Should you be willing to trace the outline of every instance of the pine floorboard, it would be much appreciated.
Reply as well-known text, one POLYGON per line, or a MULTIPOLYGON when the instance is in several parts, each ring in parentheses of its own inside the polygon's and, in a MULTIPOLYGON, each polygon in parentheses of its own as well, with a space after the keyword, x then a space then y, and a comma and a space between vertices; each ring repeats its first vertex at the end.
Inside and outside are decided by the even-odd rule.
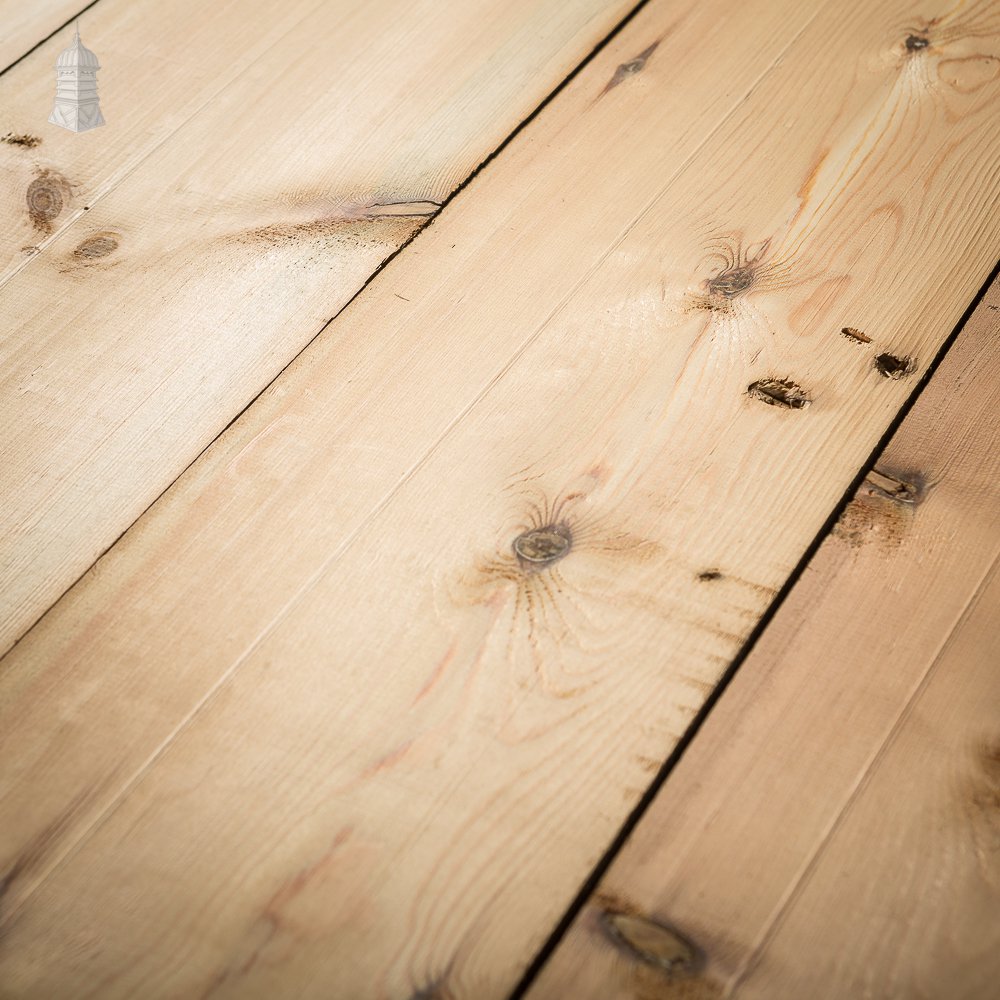
MULTIPOLYGON (((192 6, 164 28, 177 71, 143 55, 157 4, 98 0, 82 34, 150 99, 95 133, 0 149, 7 270, 2 280, 0 557, 0 793, 0 997, 288 997, 398 998, 812 996, 991 996, 996 954, 995 803, 997 428, 996 290, 965 320, 1000 246, 1000 6, 793 0, 620 3, 328 4, 192 6), (59 188, 59 210, 24 252, 34 182, 59 188)), ((48 90, 40 81, 64 41, 59 32, 1 76, 21 131, 48 90)))
POLYGON ((29 4, 23 0, 0 0, 0 74, 7 69, 41 43, 87 6, 87 0, 33 0, 29 4))
POLYGON ((68 27, 0 78, 1 127, 38 144, 0 144, 0 306, 5 325, 0 347, 0 417, 7 433, 0 475, 0 653, 11 646, 263 388, 303 349, 385 261, 434 216, 455 190, 562 81, 629 9, 624 0, 580 0, 559 4, 473 0, 453 9, 434 0, 320 3, 316 0, 161 4, 151 0, 101 0, 83 18, 80 35, 105 63, 97 80, 107 126, 79 135, 49 124, 56 55, 73 35, 68 27))
POLYGON ((527 997, 542 998, 860 997, 988 998, 1000 971, 1000 861, 996 848, 1000 776, 997 723, 1000 700, 1000 461, 996 416, 1000 401, 1000 281, 994 283, 912 410, 868 473, 827 538, 546 965, 527 997))

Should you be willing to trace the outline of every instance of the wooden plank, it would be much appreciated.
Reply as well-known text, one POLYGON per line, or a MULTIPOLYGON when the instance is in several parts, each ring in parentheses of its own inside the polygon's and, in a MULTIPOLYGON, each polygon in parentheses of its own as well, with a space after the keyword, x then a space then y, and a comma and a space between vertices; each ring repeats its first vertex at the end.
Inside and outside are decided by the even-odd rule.
POLYGON ((992 1000, 1000 974, 1000 866, 997 855, 997 818, 1000 789, 1000 744, 996 730, 1000 704, 1000 567, 997 563, 947 643, 922 690, 912 703, 837 826, 775 926, 773 938, 765 942, 737 996, 774 997, 775 987, 793 996, 800 989, 817 998, 901 995, 992 1000))
MULTIPOLYGON (((0 291, 0 305, 9 331, 0 345, 0 418, 5 434, 0 535, 0 650, 6 650, 359 289, 377 267, 432 216, 457 185, 523 120, 612 27, 628 6, 627 0, 575 0, 571 3, 477 0, 456 12, 436 2, 339 3, 286 4, 259 24, 243 4, 218 5, 202 25, 202 4, 183 12, 166 41, 216 69, 193 72, 182 64, 167 80, 183 79, 180 106, 134 151, 124 152, 138 129, 149 128, 146 110, 119 129, 115 104, 108 107, 109 163, 102 140, 65 133, 35 150, 8 150, 24 176, 9 188, 15 243, 25 243, 25 189, 43 207, 69 196, 81 173, 104 197, 73 195, 72 211, 36 256, 0 291), (91 171, 74 165, 78 150, 90 148, 91 171), (213 49, 234 18, 242 27, 213 49)), ((152 88, 164 64, 149 58, 150 11, 139 19, 139 4, 109 23, 94 16, 92 44, 108 56, 108 96, 138 95, 152 88), (116 42, 137 47, 115 77, 116 42)), ((29 61, 36 69, 48 46, 29 61)))
POLYGON ((1000 400, 1000 283, 995 283, 966 329, 715 709, 527 996, 597 998, 754 996, 992 998, 1000 966, 1000 883, 995 854, 996 745, 1000 529, 1000 462, 994 417, 1000 400), (693 964, 667 975, 654 958, 677 946, 676 939, 644 921, 679 930, 692 945, 693 964), (624 938, 642 933, 649 961, 640 960, 624 938))
POLYGON ((33 0, 29 5, 22 0, 0 0, 0 72, 22 57, 40 42, 80 11, 81 7, 86 6, 86 0, 33 0))
MULTIPOLYGON (((55 66, 58 55, 72 40, 75 25, 68 25, 0 78, 0 133, 17 140, 0 144, 0 283, 37 263, 37 258, 65 229, 86 220, 85 214, 160 147, 203 106, 246 72, 274 43, 317 8, 316 0, 292 0, 279 6, 258 1, 250 3, 195 4, 192 0, 176 0, 168 10, 151 0, 103 0, 88 9, 80 23, 82 39, 99 57, 98 90, 107 126, 79 135, 48 123, 55 92, 55 66)), ((37 10, 37 5, 18 4, 21 11, 37 10)))
POLYGON ((456 993, 504 995, 820 525, 991 265, 1000 181, 995 172, 994 81, 957 77, 947 64, 997 47, 998 19, 980 9, 955 15, 932 46, 907 49, 900 25, 932 11, 895 4, 805 11, 795 3, 742 10, 704 2, 685 15, 653 3, 258 402, 3 663, 3 732, 19 752, 4 809, 12 865, 2 973, 29 990, 85 982, 104 995, 210 990, 215 995, 456 993), (552 518, 557 501, 575 536, 567 558, 535 570, 525 527, 552 518), (788 375, 809 392, 809 406, 777 383, 788 375), (867 332, 868 346, 840 335, 845 324, 867 332), (623 69, 661 38, 640 72, 623 69))

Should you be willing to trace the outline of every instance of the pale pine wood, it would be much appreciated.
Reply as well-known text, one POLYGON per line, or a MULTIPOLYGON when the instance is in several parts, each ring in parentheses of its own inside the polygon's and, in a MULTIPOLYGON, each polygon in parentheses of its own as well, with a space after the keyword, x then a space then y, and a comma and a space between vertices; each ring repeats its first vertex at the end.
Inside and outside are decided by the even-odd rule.
POLYGON ((0 72, 12 64, 86 5, 87 0, 8 0, 0 0, 0 72))
POLYGON ((772 940, 766 941, 750 974, 734 993, 741 998, 806 995, 820 999, 864 996, 915 996, 955 1000, 993 1000, 1000 980, 1000 860, 997 849, 1000 818, 1000 564, 996 564, 934 664, 925 687, 914 700, 819 855, 796 896, 781 915, 772 940))
POLYGON ((934 51, 904 51, 911 6, 805 11, 798 5, 732 12, 726 4, 701 4, 684 18, 654 4, 333 326, 4 661, 4 725, 21 758, 5 805, 14 865, 3 972, 26 989, 50 990, 71 981, 103 996, 194 991, 243 997, 275 994, 403 996, 436 986, 443 995, 503 996, 817 529, 988 268, 1000 179, 981 167, 995 160, 991 83, 940 82, 943 63, 997 44, 997 26, 980 7, 960 14, 934 51), (562 497, 579 538, 557 573, 521 574, 509 551, 536 502, 562 497), (790 262, 757 271, 756 286, 727 302, 738 276, 714 284, 713 233, 750 246, 771 237, 765 260, 790 262), (791 374, 811 392, 811 406, 786 410, 747 395, 750 381, 791 374), (887 350, 916 359, 908 377, 883 379, 872 359, 887 350), (860 347, 838 333, 845 323, 867 331, 874 344, 860 347), (663 37, 639 74, 618 70, 663 37), (934 252, 898 259, 907 247, 934 244, 934 252), (57 735, 45 725, 55 709, 64 723, 57 735))
MULTIPOLYGON (((108 65, 107 93, 135 105, 134 120, 119 127, 114 101, 107 109, 110 160, 103 141, 66 133, 34 150, 8 149, 27 176, 8 187, 23 229, 27 178, 42 169, 72 178, 89 175, 70 156, 91 149, 87 203, 73 196, 74 214, 0 293, 7 332, 0 347, 0 412, 5 452, 0 481, 0 650, 6 650, 325 324, 383 261, 436 212, 440 203, 511 132, 612 27, 629 5, 623 0, 575 0, 571 3, 477 0, 452 9, 435 1, 282 5, 261 23, 246 4, 225 4, 203 23, 202 4, 171 10, 173 33, 161 39, 148 8, 142 21, 131 7, 110 23, 95 17, 86 38, 108 65), (149 119, 144 94, 156 88, 174 49, 184 53, 162 89, 178 103, 136 151, 128 144, 149 119), (120 65, 117 45, 136 48, 120 65)), ((35 71, 51 54, 47 45, 18 69, 35 71)))
MULTIPOLYGON (((998 664, 1000 457, 995 416, 1000 402, 1000 283, 994 286, 793 591, 536 982, 528 998, 837 997, 921 997, 930 1000, 990 1000, 1000 969, 1000 872, 996 857, 998 664), (695 967, 668 975, 616 943, 607 930, 608 913, 622 912, 678 930, 694 945, 695 967), (915 505, 885 496, 900 479, 916 486, 915 505)), ((654 957, 671 944, 670 936, 645 927, 654 957)))
MULTIPOLYGON (((22 141, 0 145, 0 282, 37 263, 38 255, 67 228, 85 219, 85 213, 150 156, 208 102, 236 80, 293 27, 318 9, 317 0, 289 0, 278 5, 261 0, 208 4, 191 0, 175 0, 168 6, 153 0, 103 0, 88 10, 80 21, 82 39, 99 57, 98 89, 107 126, 78 135, 47 122, 54 98, 56 58, 72 41, 75 25, 70 24, 0 78, 0 105, 3 109, 0 137, 9 133, 22 141)), ((42 12, 20 0, 18 10, 42 12)))

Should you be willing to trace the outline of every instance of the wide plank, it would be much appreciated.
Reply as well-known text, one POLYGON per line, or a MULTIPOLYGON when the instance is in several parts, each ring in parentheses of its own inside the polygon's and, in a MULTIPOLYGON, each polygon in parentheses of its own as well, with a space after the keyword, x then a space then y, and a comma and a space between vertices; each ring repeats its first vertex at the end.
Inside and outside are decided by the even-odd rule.
MULTIPOLYGON (((317 9, 316 0, 291 0, 278 6, 261 0, 206 5, 187 0, 174 0, 168 10, 153 0, 98 0, 76 21, 67 24, 0 77, 0 215, 0 283, 5 283, 18 271, 31 268, 50 243, 68 227, 80 222, 95 204, 158 149, 203 106, 232 83, 297 23, 317 9), (71 43, 77 25, 83 41, 98 57, 101 67, 97 75, 98 91, 106 126, 79 135, 48 122, 55 94, 57 56, 71 43)), ((43 5, 17 3, 20 18, 41 16, 43 5)))
POLYGON ((922 997, 928 1000, 990 1000, 1000 973, 1000 873, 996 857, 997 730, 1000 598, 1000 462, 995 415, 1000 404, 1000 282, 995 282, 964 331, 681 760, 526 997, 531 998, 838 997, 922 997))
POLYGON ((6 72, 16 61, 22 58, 35 46, 42 42, 52 33, 57 30, 87 5, 87 0, 33 0, 29 4, 22 0, 0 0, 0 73, 6 72))
POLYGON ((17 763, 4 805, 12 870, 1 970, 26 990, 51 991, 70 981, 99 996, 204 991, 217 995, 442 995, 503 996, 799 558, 991 266, 1000 183, 991 117, 997 85, 947 68, 997 48, 999 24, 987 6, 957 13, 932 46, 908 47, 911 4, 753 8, 703 3, 685 14, 654 2, 368 289, 4 661, 2 722, 17 763))
MULTIPOLYGON (((600 41, 628 8, 626 0, 555 2, 476 0, 453 10, 435 1, 303 4, 293 0, 252 17, 245 4, 193 5, 172 11, 175 35, 154 40, 198 63, 165 66, 148 55, 159 20, 147 2, 116 11, 102 2, 88 19, 87 42, 107 60, 108 126, 80 136, 52 126, 38 149, 4 147, 12 178, 4 190, 14 244, 37 243, 26 228, 54 231, 0 292, 5 333, 0 344, 0 414, 4 456, 0 476, 0 652, 8 649, 361 287, 375 270, 438 211, 440 205, 600 41), (173 93, 181 89, 166 121, 150 125, 146 91, 173 93), (119 59, 115 45, 135 45, 131 59, 119 59), (115 108, 130 94, 131 113, 115 108)), ((25 74, 51 54, 47 45, 17 69, 25 74)), ((37 112, 41 98, 26 86, 19 105, 37 112)))

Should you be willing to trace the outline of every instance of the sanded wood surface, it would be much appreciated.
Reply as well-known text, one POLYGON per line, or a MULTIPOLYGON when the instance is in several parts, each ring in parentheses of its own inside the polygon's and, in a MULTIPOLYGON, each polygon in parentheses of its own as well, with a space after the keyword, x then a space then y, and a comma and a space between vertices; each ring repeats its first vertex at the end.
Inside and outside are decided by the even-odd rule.
MULTIPOLYGON (((943 15, 929 4, 653 2, 433 221, 186 472, 0 664, 0 751, 10 766, 2 793, 0 982, 18 996, 502 997, 508 994, 809 545, 993 266, 1000 229, 1000 137, 992 127, 1000 86, 1000 10, 981 2, 943 15)), ((198 309, 225 309, 266 282, 253 308, 287 320, 322 303, 313 223, 304 211, 298 222, 260 221, 237 252, 228 242, 195 289, 148 314, 172 330, 198 309)), ((109 464, 95 482, 112 491, 142 479, 109 464)), ((298 184, 298 162, 278 160, 271 168, 285 185, 298 184)), ((129 417, 121 426, 141 444, 159 438, 129 417)), ((143 409, 146 421, 164 421, 162 398, 143 409)), ((212 232, 230 219, 222 206, 204 222, 212 232)), ((210 348, 190 342, 192 367, 210 348)))
POLYGON ((0 72, 18 60, 87 5, 87 0, 0 0, 0 72))
POLYGON ((1000 283, 988 295, 722 698, 527 997, 622 998, 920 997, 929 1000, 989 1000, 1000 976, 1000 901, 998 720, 1000 716, 1000 453, 996 415, 1000 402, 1000 283))
POLYGON ((158 150, 175 132, 244 73, 298 23, 318 9, 317 0, 291 0, 283 4, 205 4, 176 0, 168 8, 151 0, 100 0, 79 20, 57 32, 44 45, 0 77, 0 101, 3 135, 10 137, 0 145, 0 165, 4 182, 0 191, 0 281, 6 283, 12 275, 38 261, 55 238, 82 219, 118 183, 158 150), (54 96, 56 59, 72 40, 77 23, 84 43, 97 55, 101 65, 97 75, 98 92, 107 126, 79 135, 48 122, 54 96))
MULTIPOLYGON (((0 349, 0 415, 5 433, 0 534, 0 649, 8 648, 355 293, 378 266, 433 215, 452 191, 547 96, 628 8, 622 0, 575 0, 569 3, 475 1, 453 10, 438 3, 391 0, 362 6, 341 2, 248 5, 244 3, 171 10, 169 37, 160 38, 163 5, 131 5, 118 20, 99 3, 88 20, 87 41, 109 66, 100 76, 107 127, 79 136, 49 125, 38 148, 4 147, 9 173, 5 214, 15 219, 8 233, 25 263, 0 291, 6 330, 0 349), (150 118, 172 100, 165 122, 150 118), (175 49, 184 54, 178 66, 167 58, 175 49), (29 247, 52 230, 36 254, 29 247), (114 136, 106 159, 103 134, 114 136), (131 59, 116 58, 129 45, 131 59)), ((2 80, 9 89, 24 84, 18 132, 40 117, 38 91, 51 92, 50 44, 2 80)))

